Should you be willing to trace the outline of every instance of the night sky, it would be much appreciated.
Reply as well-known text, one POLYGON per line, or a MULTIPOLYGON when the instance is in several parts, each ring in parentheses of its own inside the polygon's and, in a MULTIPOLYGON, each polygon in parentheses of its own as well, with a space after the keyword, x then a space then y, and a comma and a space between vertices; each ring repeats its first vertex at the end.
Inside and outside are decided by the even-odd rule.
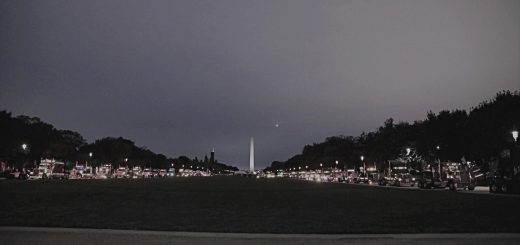
POLYGON ((257 166, 266 166, 274 160, 284 160, 301 151, 303 146, 334 135, 358 135, 363 131, 373 131, 391 116, 397 121, 424 119, 428 110, 437 112, 443 109, 467 109, 493 97, 500 90, 520 89, 520 1, 452 0, 438 1, 347 1, 285 0, 131 1, 93 0, 77 1, 63 0, 37 1, 1 0, 0 5, 0 110, 37 117, 60 128, 78 131, 90 141, 107 136, 130 138, 140 145, 171 157, 182 155, 203 157, 214 147, 219 161, 247 168, 249 138, 254 135, 257 166))

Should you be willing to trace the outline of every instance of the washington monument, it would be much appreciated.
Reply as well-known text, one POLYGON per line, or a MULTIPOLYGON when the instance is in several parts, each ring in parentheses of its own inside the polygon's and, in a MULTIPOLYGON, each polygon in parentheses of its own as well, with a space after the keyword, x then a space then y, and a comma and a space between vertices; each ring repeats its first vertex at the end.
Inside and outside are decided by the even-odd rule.
POLYGON ((251 137, 250 144, 250 158, 249 162, 250 166, 250 172, 254 172, 254 139, 255 138, 251 137))

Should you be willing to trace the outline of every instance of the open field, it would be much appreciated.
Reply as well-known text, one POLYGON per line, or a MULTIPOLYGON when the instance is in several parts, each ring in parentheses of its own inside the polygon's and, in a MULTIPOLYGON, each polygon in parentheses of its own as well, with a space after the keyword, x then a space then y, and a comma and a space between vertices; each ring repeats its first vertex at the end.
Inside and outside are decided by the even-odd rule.
POLYGON ((269 233, 417 233, 468 232, 520 232, 520 219, 519 196, 476 195, 446 191, 434 191, 406 190, 353 185, 308 182, 284 179, 254 179, 238 177, 208 177, 203 178, 146 179, 136 180, 23 181, 0 181, 0 191, 2 198, 0 205, 0 226, 37 226, 186 231, 269 233))

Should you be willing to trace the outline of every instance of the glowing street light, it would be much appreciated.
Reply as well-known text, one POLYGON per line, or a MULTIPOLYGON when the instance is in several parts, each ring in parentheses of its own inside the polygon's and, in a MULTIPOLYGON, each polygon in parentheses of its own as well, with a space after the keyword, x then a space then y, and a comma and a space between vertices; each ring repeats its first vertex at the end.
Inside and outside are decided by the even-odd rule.
POLYGON ((366 173, 366 166, 364 162, 364 158, 363 154, 360 158, 363 164, 363 172, 366 173))
MULTIPOLYGON (((440 170, 440 156, 439 151, 440 153, 440 147, 438 144, 435 148, 437 151, 437 159, 439 167, 439 172, 440 170)), ((433 170, 433 167, 432 168, 433 170)))
POLYGON ((513 132, 512 130, 512 135, 516 143, 518 136, 519 132, 515 130, 513 132))
POLYGON ((124 161, 127 162, 128 162, 128 158, 125 158, 124 161))
POLYGON ((411 148, 406 148, 407 155, 409 155, 411 151, 411 148))
POLYGON ((24 159, 24 166, 26 161, 27 163, 27 156, 28 150, 27 152, 28 146, 26 143, 23 143, 21 146, 21 147, 26 159, 24 159))
POLYGON ((93 154, 91 151, 89 154, 90 159, 91 157, 92 159, 93 154))

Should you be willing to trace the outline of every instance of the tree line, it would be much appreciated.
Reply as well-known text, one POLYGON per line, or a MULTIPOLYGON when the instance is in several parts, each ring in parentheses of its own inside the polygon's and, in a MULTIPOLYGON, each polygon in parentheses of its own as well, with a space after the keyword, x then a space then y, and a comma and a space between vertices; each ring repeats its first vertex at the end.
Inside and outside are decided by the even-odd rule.
POLYGON ((360 166, 362 162, 376 164, 378 168, 384 167, 387 161, 401 157, 406 148, 410 148, 417 152, 420 160, 424 163, 438 160, 459 162, 463 159, 473 162, 480 166, 484 172, 494 168, 507 168, 519 162, 519 142, 515 142, 511 132, 520 129, 520 91, 503 91, 496 94, 495 98, 483 102, 467 111, 458 109, 454 110, 444 110, 437 113, 428 112, 424 120, 415 121, 411 123, 402 121, 397 123, 391 118, 387 119, 382 126, 372 132, 364 132, 357 137, 340 135, 326 138, 324 142, 304 146, 302 152, 285 161, 274 161, 267 170, 298 168, 307 168, 316 169, 322 166, 329 167, 337 165, 343 168, 355 168, 360 166))
POLYGON ((108 137, 97 140, 89 144, 80 133, 68 130, 60 130, 36 117, 20 116, 13 116, 9 111, 0 111, 0 162, 16 168, 33 167, 43 158, 57 159, 65 162, 67 167, 71 168, 77 163, 87 163, 94 166, 102 164, 111 164, 115 167, 120 166, 136 166, 156 168, 168 168, 173 167, 177 169, 183 167, 197 169, 197 167, 216 171, 234 171, 239 169, 216 161, 200 161, 196 158, 192 159, 185 156, 170 158, 162 154, 158 154, 144 147, 136 146, 133 141, 120 137, 108 137))

